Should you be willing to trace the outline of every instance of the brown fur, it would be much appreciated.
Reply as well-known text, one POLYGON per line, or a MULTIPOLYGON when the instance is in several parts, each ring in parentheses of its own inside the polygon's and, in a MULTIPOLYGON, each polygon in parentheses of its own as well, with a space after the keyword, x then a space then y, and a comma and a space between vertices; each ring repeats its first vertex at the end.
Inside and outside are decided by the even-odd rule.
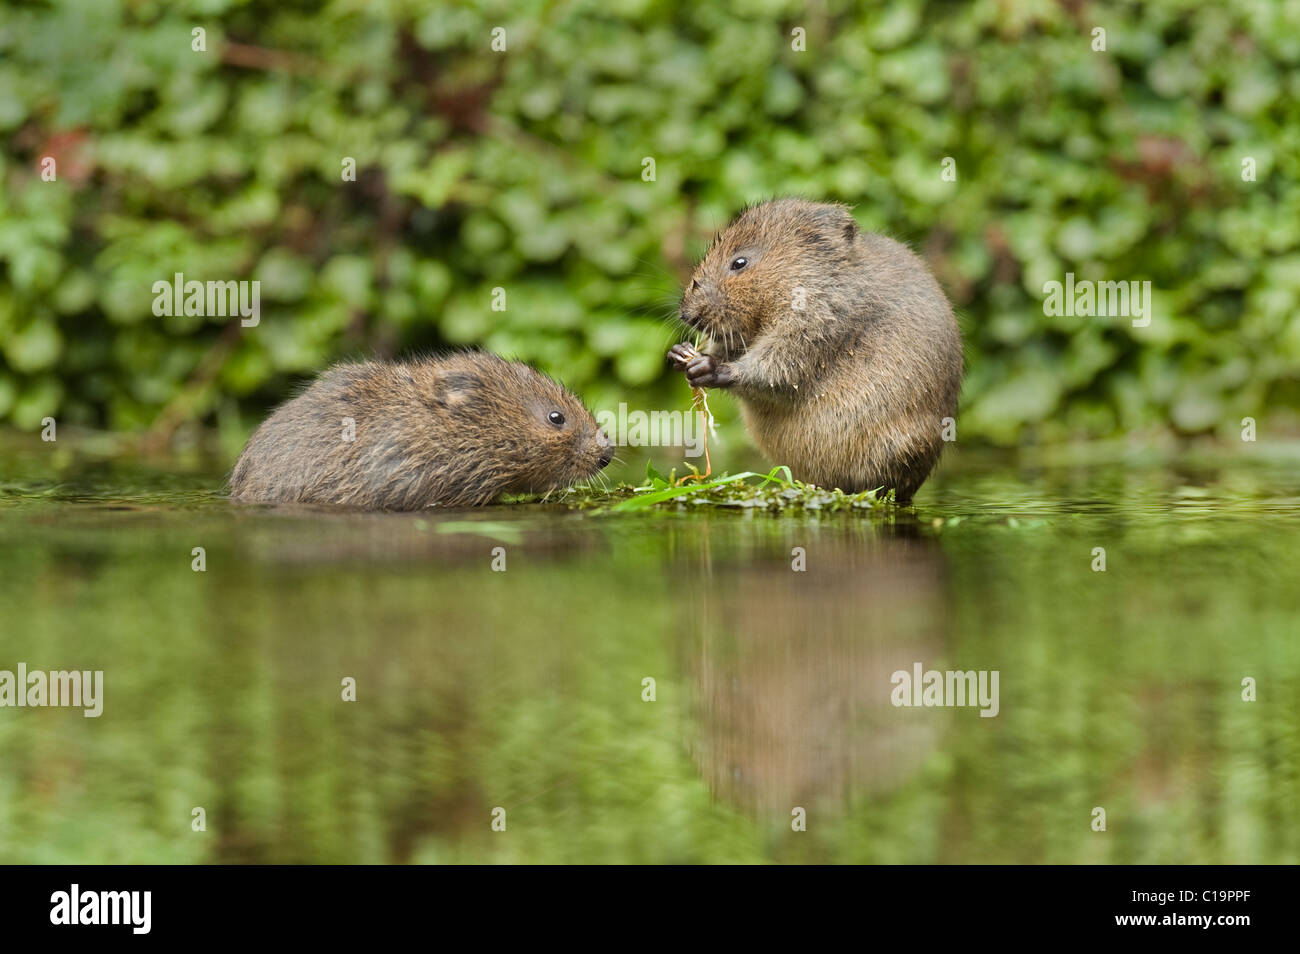
POLYGON ((563 487, 595 474, 612 456, 611 444, 580 400, 552 379, 523 364, 479 351, 396 363, 370 362, 334 365, 298 396, 280 406, 253 434, 235 466, 231 478, 232 497, 237 501, 322 503, 364 509, 412 510, 432 506, 469 506, 485 504, 506 492, 542 492, 563 487), (355 420, 355 441, 344 441, 344 417, 355 420), (558 427, 547 418, 551 411, 561 412, 566 422, 558 427))
POLYGON ((845 206, 782 198, 746 209, 718 236, 697 269, 681 303, 682 320, 710 336, 710 354, 692 361, 687 350, 669 354, 694 385, 729 388, 741 401, 748 428, 764 452, 777 463, 788 464, 798 479, 851 492, 877 488, 895 489, 897 500, 907 502, 930 473, 942 452, 943 417, 955 417, 962 374, 962 345, 949 303, 922 261, 906 247, 884 236, 861 232, 845 206), (792 307, 797 288, 805 290, 804 310, 792 307), (738 256, 749 260, 739 271, 730 267, 738 256))

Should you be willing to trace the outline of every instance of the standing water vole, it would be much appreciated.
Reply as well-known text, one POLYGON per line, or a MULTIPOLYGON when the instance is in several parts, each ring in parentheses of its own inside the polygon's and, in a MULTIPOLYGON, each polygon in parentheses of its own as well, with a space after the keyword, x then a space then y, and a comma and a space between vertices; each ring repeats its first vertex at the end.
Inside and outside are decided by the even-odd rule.
POLYGON ((301 394, 280 406, 253 434, 234 468, 231 479, 232 498, 239 501, 321 503, 366 509, 415 510, 433 505, 468 506, 484 504, 507 492, 541 492, 561 488, 593 475, 612 460, 612 445, 581 401, 555 381, 528 366, 480 351, 396 363, 370 362, 334 365, 301 394))
POLYGON ((777 463, 790 465, 795 477, 821 486, 853 492, 881 487, 894 490, 897 501, 907 503, 934 467, 943 447, 944 418, 955 416, 962 375, 962 342, 949 303, 921 260, 906 247, 886 237, 862 232, 845 206, 781 199, 746 208, 715 240, 696 270, 681 303, 681 320, 709 336, 711 354, 699 355, 688 345, 674 346, 668 357, 693 386, 725 388, 740 398, 747 426, 764 452, 777 463))

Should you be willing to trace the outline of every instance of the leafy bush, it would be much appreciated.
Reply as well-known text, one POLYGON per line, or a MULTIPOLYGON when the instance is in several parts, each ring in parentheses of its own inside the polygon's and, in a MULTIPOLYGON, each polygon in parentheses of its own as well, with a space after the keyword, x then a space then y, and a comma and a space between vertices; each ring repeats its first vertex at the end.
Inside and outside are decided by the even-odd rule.
POLYGON ((862 224, 909 241, 927 256, 960 311, 969 348, 961 434, 1006 442, 1159 429, 1235 433, 1241 418, 1300 405, 1300 5, 1256 0, 1157 3, 935 2, 716 5, 642 0, 453 4, 399 0, 138 2, 11 2, 0 32, 0 264, 0 418, 31 429, 48 413, 83 424, 166 435, 190 421, 242 427, 300 378, 340 356, 475 344, 537 362, 603 407, 622 401, 686 407, 686 388, 663 364, 677 288, 710 235, 744 202, 786 192, 852 203, 862 224), (1086 279, 1151 280, 1157 309, 1152 324, 1044 316, 1042 285, 1069 272, 1086 279), (188 278, 260 280, 263 316, 255 329, 226 318, 154 317, 151 286, 179 271, 188 278), (56 158, 57 181, 40 179, 45 156, 56 158), (342 181, 344 157, 356 159, 357 181, 342 181), (1257 181, 1242 181, 1243 157, 1255 160, 1257 181), (956 182, 940 177, 943 158, 956 160, 956 182), (494 287, 507 292, 506 311, 491 310, 494 287), (194 27, 206 30, 206 52, 192 50, 194 27), (1107 51, 1092 50, 1095 27, 1106 29, 1107 51), (505 28, 506 51, 490 48, 495 27, 505 28), (642 181, 644 158, 655 159, 655 182, 642 181), (806 52, 791 48, 795 28, 806 31, 806 52))

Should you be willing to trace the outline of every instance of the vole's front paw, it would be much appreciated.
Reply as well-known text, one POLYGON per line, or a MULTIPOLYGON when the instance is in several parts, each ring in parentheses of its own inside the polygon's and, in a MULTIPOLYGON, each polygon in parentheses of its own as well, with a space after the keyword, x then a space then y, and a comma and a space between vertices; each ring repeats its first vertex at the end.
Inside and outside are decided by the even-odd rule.
POLYGON ((698 351, 689 343, 680 343, 673 346, 668 353, 668 358, 675 370, 684 371, 689 363, 701 356, 698 351))
POLYGON ((675 370, 685 372, 689 384, 693 387, 706 388, 726 388, 734 382, 734 373, 730 364, 719 362, 712 356, 699 353, 690 343, 679 343, 670 349, 667 355, 675 370))
POLYGON ((684 371, 688 382, 692 387, 705 388, 726 388, 734 382, 733 365, 720 362, 710 355, 700 355, 685 366, 684 371))

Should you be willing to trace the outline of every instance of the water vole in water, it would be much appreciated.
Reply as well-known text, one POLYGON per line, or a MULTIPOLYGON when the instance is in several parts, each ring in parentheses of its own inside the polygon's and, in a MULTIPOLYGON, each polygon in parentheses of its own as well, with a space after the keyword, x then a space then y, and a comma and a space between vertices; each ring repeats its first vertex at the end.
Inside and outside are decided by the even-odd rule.
POLYGON ((688 345, 674 346, 668 357, 694 387, 726 388, 740 398, 748 430, 775 464, 788 464, 798 479, 851 492, 881 487, 894 490, 898 501, 908 502, 936 464, 943 446, 944 418, 955 417, 962 373, 962 342, 949 303, 922 261, 906 247, 884 236, 862 232, 845 206, 782 198, 745 209, 715 240, 696 270, 681 303, 681 320, 710 337, 709 354, 699 355, 688 345))
POLYGON ((252 435, 231 475, 231 495, 236 501, 318 503, 365 509, 412 510, 432 506, 470 506, 484 504, 507 492, 542 492, 565 487, 595 474, 612 459, 613 447, 582 402, 557 382, 526 365, 479 351, 393 363, 373 361, 332 366, 301 394, 281 405, 252 435))

